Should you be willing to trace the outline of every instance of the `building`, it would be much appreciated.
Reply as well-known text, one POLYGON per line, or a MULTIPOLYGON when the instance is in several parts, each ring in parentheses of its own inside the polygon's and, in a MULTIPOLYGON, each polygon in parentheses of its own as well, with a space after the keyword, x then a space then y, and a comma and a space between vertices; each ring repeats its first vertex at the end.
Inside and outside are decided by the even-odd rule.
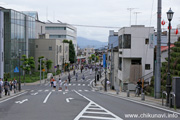
POLYGON ((38 59, 40 56, 44 56, 44 58, 45 58, 52 61, 53 62, 52 65, 52 69, 49 71, 54 72, 56 71, 54 70, 60 70, 62 69, 64 64, 67 63, 69 63, 69 44, 67 43, 63 43, 62 40, 56 39, 51 39, 45 38, 47 39, 39 39, 35 40, 35 60, 36 68, 38 68, 38 59), (53 68, 58 68, 56 69, 53 68))
POLYGON ((4 33, 3 35, 4 31, 4 15, 1 7, 0 10, 0 59, 1 57, 0 62, 0 78, 3 78, 4 76, 4 33))
POLYGON ((118 32, 119 42, 119 64, 118 75, 118 79, 121 85, 121 89, 123 90, 127 90, 128 84, 131 83, 136 83, 140 77, 146 81, 150 80, 151 76, 153 76, 154 64, 154 47, 153 43, 154 39, 154 28, 152 27, 146 27, 143 25, 133 25, 130 27, 125 27, 121 28, 118 32))
POLYGON ((89 57, 93 54, 95 54, 95 52, 94 48, 84 48, 83 54, 86 60, 87 65, 89 61, 89 57))
POLYGON ((45 23, 40 21, 36 21, 37 26, 36 27, 36 37, 37 37, 42 34, 49 34, 49 38, 52 39, 58 39, 62 40, 66 39, 68 40, 72 40, 72 42, 74 45, 76 56, 77 54, 77 29, 73 26, 69 24, 65 23, 45 23))
MULTIPOLYGON (((27 15, 21 12, 16 11, 11 9, 7 9, 0 7, 0 11, 1 17, 0 16, 1 30, 1 34, 3 34, 0 39, 2 44, 0 44, 5 46, 1 46, 1 54, 3 50, 4 49, 4 54, 0 57, 3 58, 4 56, 4 72, 9 73, 10 73, 11 77, 15 76, 14 75, 14 71, 15 67, 18 67, 19 69, 19 50, 21 50, 21 55, 26 55, 27 57, 34 56, 34 52, 33 50, 34 46, 35 32, 36 25, 35 20, 35 18, 27 15), (3 27, 2 25, 3 23, 3 27), (4 41, 3 40, 4 37, 4 41)), ((3 64, 2 62, 1 60, 1 64, 3 64)), ((3 74, 1 71, 1 75, 3 74)))

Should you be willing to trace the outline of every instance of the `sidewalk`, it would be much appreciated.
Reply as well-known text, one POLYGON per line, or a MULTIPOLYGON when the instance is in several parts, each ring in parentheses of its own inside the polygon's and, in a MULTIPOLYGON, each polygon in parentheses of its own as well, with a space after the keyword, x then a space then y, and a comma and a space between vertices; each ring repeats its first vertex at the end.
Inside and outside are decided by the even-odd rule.
MULTIPOLYGON (((98 91, 103 94, 106 94, 116 97, 126 100, 127 100, 138 103, 146 104, 159 107, 162 108, 170 110, 177 112, 179 112, 180 114, 180 109, 176 109, 176 111, 174 108, 170 108, 165 106, 162 106, 162 99, 155 99, 154 97, 148 96, 145 95, 145 100, 141 100, 141 94, 139 97, 135 97, 135 93, 134 92, 130 92, 130 94, 128 98, 127 96, 127 92, 119 92, 119 94, 117 94, 115 90, 107 89, 107 92, 104 91, 104 86, 103 84, 105 79, 104 76, 99 80, 101 81, 97 81, 96 87, 94 84, 93 86, 94 90, 98 91)), ((166 101, 164 98, 164 105, 166 101)))

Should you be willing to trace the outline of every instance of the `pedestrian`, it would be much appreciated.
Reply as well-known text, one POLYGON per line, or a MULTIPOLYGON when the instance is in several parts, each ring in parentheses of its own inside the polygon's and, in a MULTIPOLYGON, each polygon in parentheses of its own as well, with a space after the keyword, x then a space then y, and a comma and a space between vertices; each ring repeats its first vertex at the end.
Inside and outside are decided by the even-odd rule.
POLYGON ((62 90, 62 82, 60 77, 59 80, 59 90, 62 90))
POLYGON ((10 82, 10 91, 12 91, 13 83, 11 79, 10 82))
POLYGON ((66 79, 64 83, 65 89, 66 91, 67 89, 67 81, 66 79))
POLYGON ((8 79, 6 79, 3 86, 4 86, 5 93, 5 97, 7 94, 7 92, 9 96, 10 94, 9 93, 9 89, 10 85, 8 81, 6 80, 8 79))
POLYGON ((76 73, 76 82, 78 79, 78 73, 76 73))
POLYGON ((90 76, 92 73, 92 68, 90 68, 90 76))
POLYGON ((69 84, 71 80, 71 78, 70 74, 69 72, 68 78, 69 84))
POLYGON ((51 87, 53 87, 53 82, 54 80, 52 76, 50 80, 51 87))
POLYGON ((17 88, 17 81, 14 77, 13 84, 14 90, 18 89, 17 88))
POLYGON ((56 89, 56 80, 54 80, 53 83, 53 88, 56 89))
POLYGON ((3 82, 1 78, 0 79, 0 96, 1 98, 1 94, 3 90, 3 82))
POLYGON ((75 75, 75 70, 74 68, 73 74, 75 75))

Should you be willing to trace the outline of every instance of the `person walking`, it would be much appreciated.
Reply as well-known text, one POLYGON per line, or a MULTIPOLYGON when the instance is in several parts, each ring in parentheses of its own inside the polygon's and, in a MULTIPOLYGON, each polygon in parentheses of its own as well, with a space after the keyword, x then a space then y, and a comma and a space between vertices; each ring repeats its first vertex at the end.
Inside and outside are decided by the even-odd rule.
POLYGON ((10 79, 10 91, 12 91, 13 83, 12 79, 11 81, 10 79))
POLYGON ((6 80, 8 79, 6 79, 3 86, 4 86, 5 93, 5 97, 7 94, 10 95, 9 90, 10 85, 8 81, 6 80))
POLYGON ((78 79, 78 73, 76 73, 76 82, 78 79))
POLYGON ((59 80, 59 90, 62 90, 62 81, 60 77, 59 80))
POLYGON ((85 80, 85 77, 83 73, 82 79, 85 80))
POLYGON ((54 80, 52 76, 50 80, 51 87, 53 87, 53 82, 54 80))
POLYGON ((53 83, 53 87, 56 91, 56 80, 54 80, 53 83))
POLYGON ((64 83, 65 89, 66 91, 67 89, 67 81, 66 79, 64 83))
POLYGON ((3 82, 1 78, 0 79, 0 99, 2 96, 3 86, 3 82))
POLYGON ((14 77, 13 84, 14 90, 18 89, 17 88, 17 81, 14 77))
POLYGON ((70 74, 69 72, 68 79, 69 84, 71 80, 71 78, 70 74))

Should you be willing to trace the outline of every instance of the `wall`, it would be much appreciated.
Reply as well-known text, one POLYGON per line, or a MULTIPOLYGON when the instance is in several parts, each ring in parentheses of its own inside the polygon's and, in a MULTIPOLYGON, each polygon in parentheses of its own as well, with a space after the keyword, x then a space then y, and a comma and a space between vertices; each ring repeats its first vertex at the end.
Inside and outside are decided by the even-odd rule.
POLYGON ((0 8, 0 78, 3 78, 4 76, 4 33, 3 35, 4 31, 4 14, 1 10, 0 8))

